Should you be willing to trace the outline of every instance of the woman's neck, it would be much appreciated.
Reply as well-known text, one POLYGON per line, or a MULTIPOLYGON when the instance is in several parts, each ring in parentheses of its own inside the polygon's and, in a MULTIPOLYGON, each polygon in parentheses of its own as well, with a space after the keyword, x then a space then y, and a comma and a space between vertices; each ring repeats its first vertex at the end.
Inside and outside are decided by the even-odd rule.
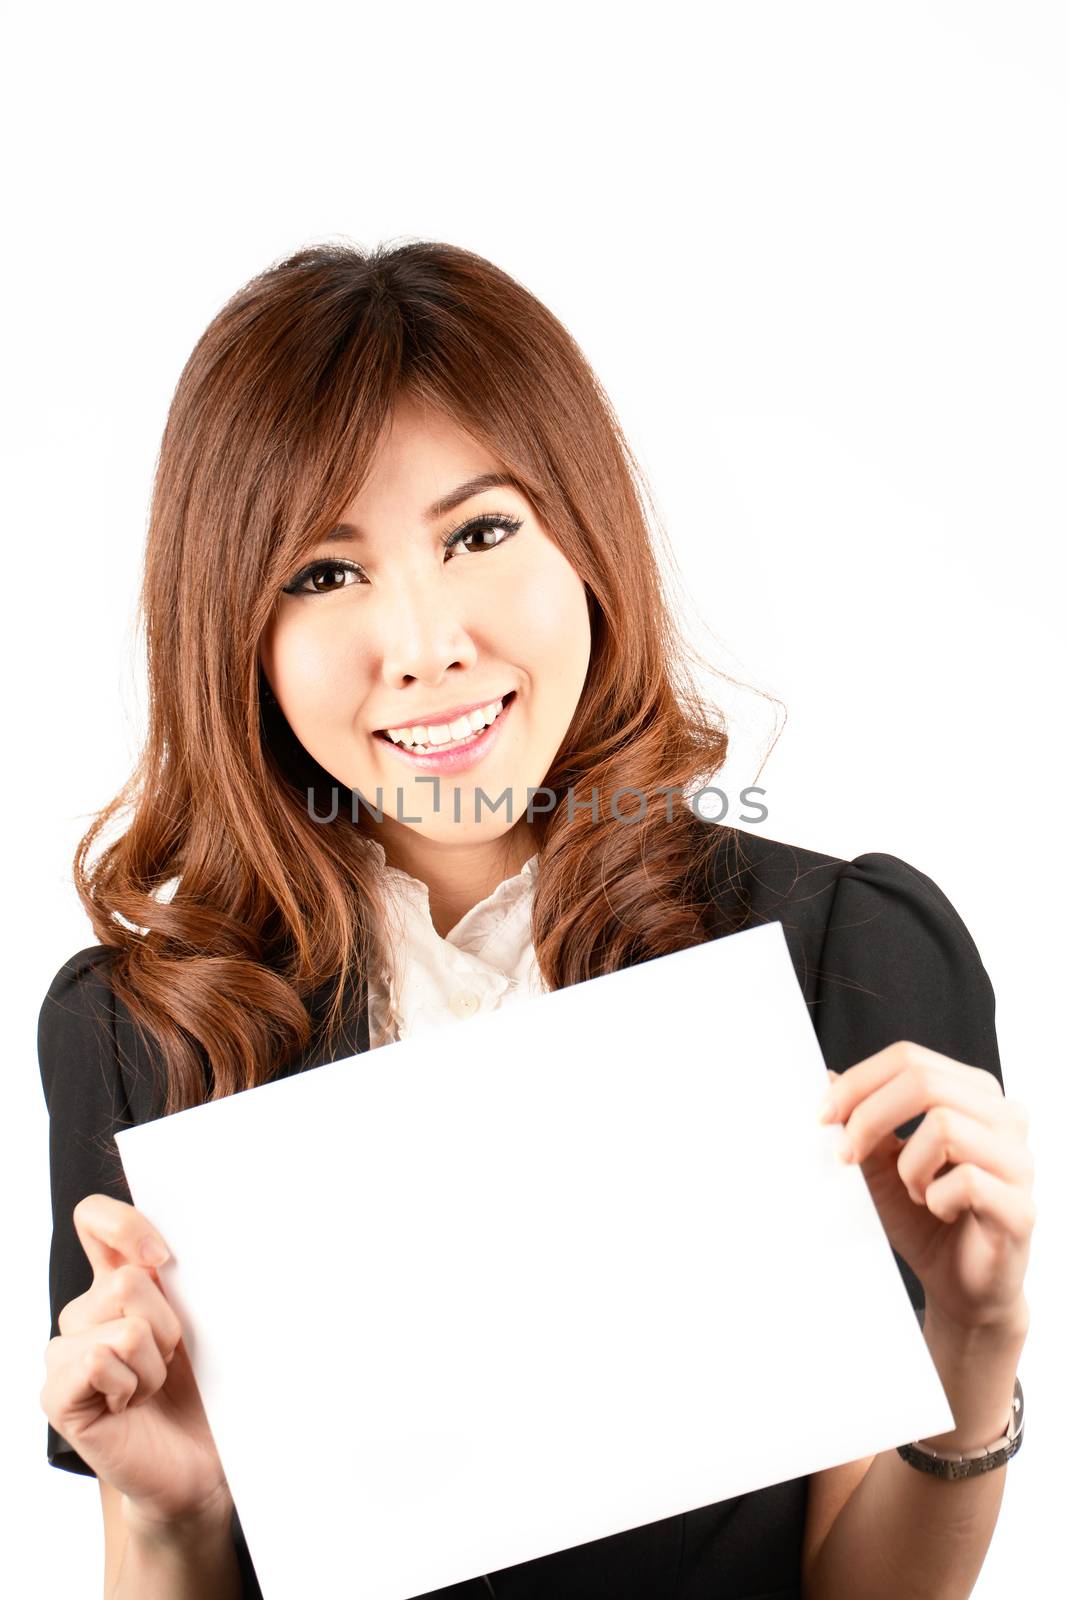
POLYGON ((430 917, 436 931, 443 939, 462 917, 506 879, 519 872, 527 859, 541 848, 535 828, 523 818, 504 835, 490 841, 468 841, 450 845, 422 837, 412 829, 391 820, 391 825, 377 824, 372 831, 385 850, 387 862, 428 885, 430 917))

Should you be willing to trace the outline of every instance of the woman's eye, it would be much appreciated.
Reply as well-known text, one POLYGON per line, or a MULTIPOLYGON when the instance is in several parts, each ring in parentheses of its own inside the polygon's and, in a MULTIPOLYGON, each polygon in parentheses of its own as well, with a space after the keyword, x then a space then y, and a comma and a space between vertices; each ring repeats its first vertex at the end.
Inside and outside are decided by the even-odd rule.
POLYGON ((292 582, 283 589, 286 594, 326 594, 345 587, 352 586, 345 582, 346 577, 359 578, 359 568, 350 563, 335 560, 331 561, 324 560, 314 563, 302 570, 292 582), (337 581, 329 582, 320 587, 315 584, 319 578, 333 578, 337 581))
POLYGON ((502 514, 488 514, 469 522, 445 538, 446 552, 458 551, 468 554, 495 548, 503 543, 517 532, 522 525, 520 519, 502 514), (484 532, 494 535, 489 543, 472 547, 462 542, 484 532))

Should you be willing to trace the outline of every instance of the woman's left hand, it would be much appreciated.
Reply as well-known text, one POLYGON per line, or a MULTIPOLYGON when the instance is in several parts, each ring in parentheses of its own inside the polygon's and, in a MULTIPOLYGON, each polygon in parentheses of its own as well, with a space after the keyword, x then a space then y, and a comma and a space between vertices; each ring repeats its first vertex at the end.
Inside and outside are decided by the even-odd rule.
POLYGON ((1026 1144, 1028 1116, 1019 1102, 1006 1098, 994 1075, 908 1041, 898 1041, 829 1079, 831 1085, 823 1121, 843 1123, 843 1137, 863 1172, 890 1243, 922 1282, 926 1303, 963 1328, 1010 1326, 1018 1321, 1024 1304, 1023 1285, 1035 1216, 1032 1158, 1026 1144), (904 1142, 893 1130, 923 1113, 923 1122, 904 1142))

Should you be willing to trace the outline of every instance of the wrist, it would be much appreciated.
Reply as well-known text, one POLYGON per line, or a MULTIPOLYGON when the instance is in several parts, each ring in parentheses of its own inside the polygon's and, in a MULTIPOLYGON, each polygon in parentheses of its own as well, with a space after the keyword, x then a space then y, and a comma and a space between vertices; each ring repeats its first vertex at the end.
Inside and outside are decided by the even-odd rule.
POLYGON ((177 1548, 198 1547, 224 1533, 229 1539, 234 1507, 228 1485, 224 1481, 205 1503, 178 1513, 160 1510, 157 1504, 138 1501, 127 1495, 122 1496, 123 1517, 130 1535, 142 1544, 177 1548))
POLYGON ((943 1348, 957 1350, 961 1357, 997 1359, 1000 1354, 1014 1351, 1017 1356, 1021 1352, 1029 1330, 1030 1315, 1027 1303, 1022 1296, 1015 1304, 985 1321, 977 1323, 962 1323, 929 1300, 925 1303, 923 1329, 925 1337, 935 1338, 943 1348))
POLYGON ((939 1452, 960 1452, 984 1447, 1003 1434, 1013 1409, 1014 1388, 1019 1360, 1027 1333, 1026 1307, 1021 1306, 1003 1322, 964 1327, 939 1313, 933 1306, 925 1317, 923 1334, 954 1416, 954 1428, 940 1435, 927 1437, 919 1442, 939 1452))

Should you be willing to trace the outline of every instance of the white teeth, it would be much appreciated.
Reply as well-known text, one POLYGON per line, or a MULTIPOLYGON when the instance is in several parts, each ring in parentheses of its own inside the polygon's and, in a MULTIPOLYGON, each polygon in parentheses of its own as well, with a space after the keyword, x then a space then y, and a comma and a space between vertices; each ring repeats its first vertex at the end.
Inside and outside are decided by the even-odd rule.
POLYGON ((449 723, 428 726, 420 724, 410 728, 388 728, 386 732, 392 741, 411 747, 439 748, 465 740, 474 733, 491 725, 503 708, 503 700, 498 700, 449 723))
POLYGON ((470 727, 465 717, 457 720, 450 724, 436 725, 429 727, 428 731, 430 743, 436 746, 444 745, 469 736, 471 731, 470 727))

